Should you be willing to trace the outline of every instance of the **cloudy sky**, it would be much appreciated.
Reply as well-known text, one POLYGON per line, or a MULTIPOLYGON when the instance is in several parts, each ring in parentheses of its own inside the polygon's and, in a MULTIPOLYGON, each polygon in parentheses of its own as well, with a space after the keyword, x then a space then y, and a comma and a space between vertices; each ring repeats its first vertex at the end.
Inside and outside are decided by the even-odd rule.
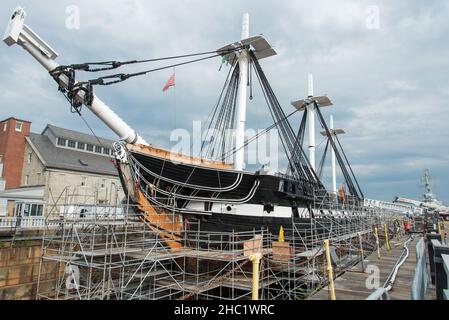
MULTIPOLYGON (((336 106, 322 110, 326 117, 333 113, 337 127, 344 127, 348 134, 340 138, 366 196, 390 201, 397 195, 415 198, 420 196, 419 180, 423 169, 429 168, 433 177, 434 191, 441 200, 449 203, 449 136, 447 106, 449 98, 449 41, 449 1, 405 1, 400 0, 340 1, 325 0, 307 1, 180 1, 98 0, 94 1, 2 0, 0 7, 0 26, 6 26, 12 10, 20 3, 28 12, 27 23, 60 54, 59 63, 64 64, 92 61, 141 59, 213 50, 240 38, 242 13, 250 12, 250 34, 263 34, 277 50, 278 56, 263 61, 262 65, 285 111, 291 112, 290 102, 307 95, 307 73, 314 73, 316 94, 328 94, 336 106), (73 9, 72 4, 79 10, 79 28, 73 28, 73 9)), ((219 58, 177 69, 177 89, 165 94, 160 90, 173 71, 162 71, 112 87, 96 88, 96 93, 148 141, 153 144, 170 147, 169 135, 175 127, 191 130, 193 120, 205 120, 216 101, 227 71, 219 71, 219 58)), ((0 45, 0 119, 12 116, 33 121, 33 132, 41 132, 47 123, 87 132, 87 128, 78 116, 72 115, 67 104, 46 72, 22 48, 0 45)), ((248 105, 248 126, 261 130, 270 124, 270 118, 262 97, 256 92, 255 100, 248 105)), ((115 138, 106 126, 85 111, 85 117, 99 135, 115 138)), ((301 121, 298 114, 291 122, 296 125, 301 121)), ((86 79, 93 75, 79 75, 86 79)))

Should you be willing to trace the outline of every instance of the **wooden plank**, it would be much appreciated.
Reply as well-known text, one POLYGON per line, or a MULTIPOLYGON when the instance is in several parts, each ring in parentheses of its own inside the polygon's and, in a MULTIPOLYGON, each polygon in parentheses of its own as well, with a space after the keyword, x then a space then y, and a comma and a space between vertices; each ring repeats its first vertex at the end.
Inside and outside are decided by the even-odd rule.
POLYGON ((290 261, 292 257, 292 248, 289 243, 290 242, 273 242, 272 245, 272 256, 274 261, 290 261))

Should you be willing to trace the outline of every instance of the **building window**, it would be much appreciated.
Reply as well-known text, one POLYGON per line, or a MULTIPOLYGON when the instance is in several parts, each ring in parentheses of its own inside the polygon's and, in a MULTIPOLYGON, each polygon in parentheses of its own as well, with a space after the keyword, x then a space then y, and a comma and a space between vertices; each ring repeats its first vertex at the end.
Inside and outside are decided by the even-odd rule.
POLYGON ((104 180, 103 178, 100 186, 100 188, 105 188, 106 182, 105 178, 104 180))
POLYGON ((30 209, 31 205, 29 204, 24 204, 23 211, 23 215, 21 216, 25 217, 29 217, 30 213, 30 209))
POLYGON ((102 147, 98 146, 95 146, 95 152, 98 153, 102 153, 102 147))
POLYGON ((15 210, 14 211, 15 217, 21 217, 22 215, 22 213, 23 203, 19 202, 16 202, 15 206, 15 210))
POLYGON ((68 147, 73 148, 77 147, 76 146, 76 141, 70 140, 68 142, 68 147))
POLYGON ((87 177, 81 177, 81 186, 83 187, 87 185, 87 177))
POLYGON ((41 184, 41 173, 37 173, 37 183, 40 184, 41 184))
POLYGON ((25 175, 24 184, 26 186, 28 186, 29 182, 29 175, 25 175))
POLYGON ((79 142, 78 143, 78 149, 80 150, 84 150, 85 148, 85 143, 79 142))
POLYGON ((110 149, 109 148, 105 148, 104 147, 103 152, 105 155, 109 155, 110 153, 110 149))
POLYGON ((34 217, 41 217, 43 214, 43 205, 37 204, 31 204, 30 208, 30 212, 29 216, 34 217))
POLYGON ((91 144, 87 144, 87 151, 92 152, 94 151, 94 146, 91 144))
POLYGON ((32 153, 28 153, 27 159, 27 163, 30 164, 32 160, 32 153))
POLYGON ((15 208, 15 212, 16 216, 27 217, 42 217, 43 215, 43 206, 42 204, 22 203, 17 203, 15 208))
POLYGON ((7 129, 7 122, 4 122, 3 127, 3 131, 6 131, 7 129))
POLYGON ((57 144, 60 146, 64 146, 65 148, 67 140, 63 138, 59 138, 58 136, 57 140, 57 144))
POLYGON ((22 132, 23 127, 23 123, 19 121, 17 121, 16 124, 15 130, 18 132, 22 132))

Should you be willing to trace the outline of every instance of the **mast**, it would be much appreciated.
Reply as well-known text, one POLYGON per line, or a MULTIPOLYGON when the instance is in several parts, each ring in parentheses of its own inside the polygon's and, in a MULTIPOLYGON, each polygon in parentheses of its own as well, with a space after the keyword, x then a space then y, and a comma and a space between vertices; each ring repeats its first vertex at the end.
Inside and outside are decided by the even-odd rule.
MULTIPOLYGON (((332 193, 337 194, 338 189, 337 191, 336 166, 336 154, 334 149, 332 146, 331 151, 331 158, 332 180, 332 193)), ((330 117, 330 121, 329 130, 331 134, 330 138, 328 139, 332 139, 335 143, 335 138, 337 135, 346 134, 345 130, 340 128, 336 129, 334 126, 334 118, 332 114, 330 117)), ((324 137, 328 137, 328 133, 326 131, 322 131, 321 134, 324 137)))
MULTIPOLYGON (((336 156, 335 151, 332 147, 331 149, 332 155, 332 192, 337 193, 336 171, 336 156)), ((340 128, 336 129, 334 126, 334 118, 332 114, 330 117, 330 131, 332 135, 331 137, 335 142, 335 138, 337 135, 341 135, 346 133, 345 129, 340 128)), ((323 134, 326 135, 326 133, 323 134)))
MULTIPOLYGON (((235 145, 236 153, 234 165, 234 170, 242 171, 245 167, 245 154, 244 149, 246 116, 247 100, 248 75, 249 63, 249 58, 248 49, 243 48, 237 55, 239 66, 239 83, 236 110, 236 143, 235 145)), ((241 39, 242 40, 249 38, 249 14, 245 13, 243 17, 243 21, 241 39)))
POLYGON ((295 108, 301 111, 307 110, 308 131, 309 141, 309 161, 313 170, 316 171, 316 167, 315 154, 316 150, 315 121, 316 108, 328 107, 333 105, 330 99, 326 96, 314 96, 314 86, 313 75, 309 73, 308 80, 308 95, 306 99, 295 101, 291 103, 295 108))
POLYGON ((423 173, 423 175, 421 179, 422 181, 422 187, 424 188, 423 201, 425 202, 429 202, 433 201, 435 197, 432 190, 430 180, 431 180, 429 171, 431 171, 429 169, 425 169, 423 173))
MULTIPOLYGON (((336 156, 335 151, 332 147, 331 150, 331 156, 332 176, 332 191, 335 195, 337 193, 337 189, 336 172, 336 156)), ((334 119, 332 114, 330 117, 330 129, 332 133, 334 130, 334 119)), ((332 134, 332 139, 334 139, 333 135, 332 134)))
MULTIPOLYGON (((309 160, 314 171, 316 171, 316 165, 315 156, 316 148, 315 125, 315 103, 311 103, 307 105, 308 117, 308 129, 309 135, 308 133, 309 139, 309 160)), ((313 75, 309 73, 308 78, 308 99, 314 98, 314 90, 313 75)))
MULTIPOLYGON (((26 14, 23 8, 17 7, 13 13, 12 17, 8 25, 3 41, 9 46, 16 44, 20 45, 24 49, 29 53, 49 72, 61 66, 55 61, 58 56, 58 54, 30 28, 24 24, 26 14)), ((100 99, 95 94, 91 105, 85 105, 116 134, 119 139, 127 143, 148 145, 148 143, 140 136, 100 99)), ((57 79, 58 84, 64 89, 67 89, 69 80, 67 76, 62 74, 57 79)), ((84 102, 84 93, 80 92, 77 96, 77 100, 84 102)))

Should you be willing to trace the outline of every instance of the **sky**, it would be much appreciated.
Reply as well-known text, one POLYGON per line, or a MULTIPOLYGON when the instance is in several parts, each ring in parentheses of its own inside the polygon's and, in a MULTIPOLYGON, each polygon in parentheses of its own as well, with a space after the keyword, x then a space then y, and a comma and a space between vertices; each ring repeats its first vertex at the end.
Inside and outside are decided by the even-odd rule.
MULTIPOLYGON (((321 110, 326 118, 334 114, 336 126, 346 129, 347 134, 340 139, 366 197, 390 202, 396 196, 421 198, 420 177, 424 169, 430 169, 434 192, 440 200, 449 203, 449 138, 447 104, 449 96, 449 41, 449 1, 423 1, 389 0, 351 1, 347 0, 285 1, 236 1, 174 0, 152 1, 127 0, 107 1, 2 0, 0 6, 0 26, 6 26, 14 8, 20 4, 28 12, 26 23, 59 53, 58 63, 66 64, 94 61, 143 59, 214 50, 240 39, 242 14, 250 13, 250 35, 263 34, 279 54, 261 61, 262 66, 285 113, 293 111, 289 102, 306 97, 307 91, 307 74, 314 74, 316 94, 327 94, 335 106, 321 110)), ((151 144, 170 148, 170 133, 178 127, 192 131, 192 121, 205 121, 216 102, 226 76, 226 68, 219 71, 221 59, 218 58, 176 69, 177 87, 164 94, 161 89, 173 71, 167 70, 130 80, 112 87, 96 87, 94 92, 151 144)), ((0 44, 0 118, 15 117, 32 121, 32 131, 41 132, 47 123, 89 133, 88 129, 80 117, 71 113, 68 105, 50 77, 32 57, 19 47, 0 44)), ((254 100, 248 104, 248 128, 263 129, 272 123, 261 93, 256 90, 254 100)), ((110 138, 117 137, 85 108, 82 114, 98 135, 110 138)), ((127 71, 137 71, 165 64, 131 66, 127 71)), ((300 114, 290 120, 295 128, 300 124, 300 114)), ((93 78, 95 74, 79 74, 81 80, 93 78)), ((318 138, 319 154, 325 144, 318 138)))

